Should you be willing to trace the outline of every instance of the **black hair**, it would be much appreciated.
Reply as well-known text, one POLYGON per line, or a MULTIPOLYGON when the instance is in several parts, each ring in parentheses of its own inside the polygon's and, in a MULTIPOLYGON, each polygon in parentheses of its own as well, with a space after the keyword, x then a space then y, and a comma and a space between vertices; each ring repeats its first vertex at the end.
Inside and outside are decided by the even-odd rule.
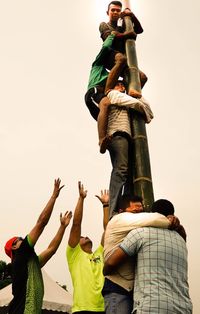
POLYGON ((173 204, 169 201, 165 199, 160 199, 156 201, 152 204, 151 211, 153 212, 157 212, 164 215, 164 216, 173 215, 175 210, 174 211, 174 207, 173 204))
POLYGON ((108 10, 106 11, 109 11, 110 5, 113 5, 111 4, 119 6, 122 8, 122 3, 119 1, 111 1, 108 6, 108 10))
POLYGON ((116 83, 116 84, 119 83, 123 83, 121 84, 125 85, 125 81, 123 80, 118 79, 116 83))
POLYGON ((116 87, 119 83, 123 84, 123 87, 124 85, 126 92, 127 90, 128 84, 127 83, 124 79, 122 80, 118 79, 115 85, 116 87))
POLYGON ((142 197, 141 197, 137 195, 129 194, 125 194, 121 196, 118 201, 118 210, 126 211, 125 210, 126 208, 130 206, 130 202, 141 202, 142 205, 143 203, 143 201, 142 197))

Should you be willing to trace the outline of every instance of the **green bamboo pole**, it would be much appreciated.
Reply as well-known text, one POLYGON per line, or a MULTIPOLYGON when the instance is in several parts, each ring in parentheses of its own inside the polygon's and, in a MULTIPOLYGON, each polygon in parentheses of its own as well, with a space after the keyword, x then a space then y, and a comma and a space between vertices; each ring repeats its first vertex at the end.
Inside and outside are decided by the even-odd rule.
MULTIPOLYGON (((134 111, 131 115, 131 120, 134 144, 134 154, 133 167, 134 179, 133 177, 134 193, 143 197, 145 209, 148 212, 154 200, 153 187, 151 173, 150 161, 148 145, 145 122, 141 114, 134 111)), ((133 88, 139 92, 141 92, 141 86, 140 82, 136 50, 135 39, 127 39, 125 46, 128 66, 128 70, 126 74, 126 78, 128 82, 128 89, 133 88)), ((130 17, 126 16, 124 18, 126 29, 126 31, 133 31, 133 25, 130 17)), ((124 8, 130 8, 129 1, 124 1, 124 8)))

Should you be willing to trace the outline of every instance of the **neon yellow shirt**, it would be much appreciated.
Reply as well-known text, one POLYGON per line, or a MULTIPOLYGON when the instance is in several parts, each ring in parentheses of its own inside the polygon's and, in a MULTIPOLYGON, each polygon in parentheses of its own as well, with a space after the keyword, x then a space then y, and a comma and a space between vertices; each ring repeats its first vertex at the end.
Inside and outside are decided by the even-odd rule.
POLYGON ((71 276, 74 290, 73 295, 73 302, 72 313, 79 311, 95 311, 97 312, 104 311, 104 300, 101 291, 103 287, 104 282, 103 269, 103 247, 100 245, 95 252, 91 254, 84 252, 78 244, 75 248, 71 248, 68 244, 66 253, 69 269, 71 276))

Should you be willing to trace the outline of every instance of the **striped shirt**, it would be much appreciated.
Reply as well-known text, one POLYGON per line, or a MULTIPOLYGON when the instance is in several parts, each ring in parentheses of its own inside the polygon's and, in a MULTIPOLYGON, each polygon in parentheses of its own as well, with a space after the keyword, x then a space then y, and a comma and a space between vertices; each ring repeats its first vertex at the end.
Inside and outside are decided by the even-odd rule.
POLYGON ((149 123, 153 117, 153 114, 150 107, 148 103, 143 97, 139 99, 134 98, 128 95, 117 90, 111 90, 108 94, 107 96, 110 101, 111 104, 108 118, 107 135, 110 136, 114 134, 116 132, 124 132, 131 136, 131 131, 130 120, 129 109, 133 109, 143 114, 146 122, 149 123))
POLYGON ((192 314, 192 304, 189 295, 188 279, 187 274, 188 269, 187 260, 187 250, 185 242, 177 232, 165 229, 147 227, 133 230, 128 234, 120 246, 129 256, 133 256, 137 253, 137 264, 135 270, 134 303, 133 313, 141 314, 145 313, 164 314, 172 313, 177 314, 192 314))
POLYGON ((125 132, 126 133, 131 137, 131 131, 130 122, 130 118, 128 109, 124 107, 110 106, 110 109, 108 119, 107 135, 110 136, 119 131, 121 132, 125 132))

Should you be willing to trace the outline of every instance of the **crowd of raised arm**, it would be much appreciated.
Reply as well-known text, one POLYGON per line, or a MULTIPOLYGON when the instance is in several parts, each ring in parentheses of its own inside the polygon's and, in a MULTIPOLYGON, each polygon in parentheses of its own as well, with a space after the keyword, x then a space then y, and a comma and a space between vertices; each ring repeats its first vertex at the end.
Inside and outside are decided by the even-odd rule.
MULTIPOLYGON (((12 272, 13 298, 9 306, 9 313, 19 313, 37 311, 41 308, 44 293, 41 269, 56 252, 64 236, 65 230, 73 216, 66 253, 67 261, 73 284, 73 313, 104 313, 129 314, 142 295, 138 292, 142 286, 148 290, 145 285, 146 281, 140 279, 138 273, 142 279, 140 264, 140 251, 146 250, 152 241, 153 249, 149 251, 148 259, 152 260, 161 255, 162 267, 158 265, 161 259, 157 259, 156 269, 147 267, 146 272, 151 271, 156 276, 157 270, 161 275, 167 268, 172 282, 175 275, 174 266, 179 263, 169 248, 169 244, 180 255, 185 268, 187 268, 186 233, 178 218, 174 216, 174 208, 171 202, 162 199, 154 202, 151 213, 144 211, 141 197, 129 194, 125 194, 120 197, 118 212, 113 216, 109 211, 109 191, 105 189, 95 196, 100 202, 103 210, 103 232, 97 249, 93 251, 93 242, 89 237, 81 234, 85 200, 87 196, 87 191, 82 183, 78 181, 78 198, 73 215, 71 211, 67 211, 64 215, 60 214, 60 225, 58 230, 46 250, 37 256, 34 250, 35 245, 49 221, 56 201, 63 187, 60 179, 55 179, 52 195, 40 215, 33 229, 24 237, 13 237, 5 244, 5 252, 11 258, 12 272), (37 291, 37 298, 31 298, 31 291, 37 291), (135 264, 135 255, 137 255, 137 264, 135 264), (156 243, 162 243, 161 248, 156 243), (31 279, 34 271, 34 280, 31 279), (168 256, 166 261, 164 256, 168 256)), ((181 306, 191 309, 191 303, 189 298, 187 285, 181 288, 182 277, 176 274, 180 290, 187 296, 181 306)), ((173 301, 176 306, 176 296, 173 290, 173 301)), ((99 213, 94 224, 99 224, 99 213)), ((88 232, 92 223, 88 221, 88 232)), ((141 256, 141 265, 144 262, 141 256)), ((165 276, 159 281, 165 280, 165 276)), ((149 296, 148 301, 153 297, 149 296)), ((161 302, 159 297, 157 302, 161 302)))

